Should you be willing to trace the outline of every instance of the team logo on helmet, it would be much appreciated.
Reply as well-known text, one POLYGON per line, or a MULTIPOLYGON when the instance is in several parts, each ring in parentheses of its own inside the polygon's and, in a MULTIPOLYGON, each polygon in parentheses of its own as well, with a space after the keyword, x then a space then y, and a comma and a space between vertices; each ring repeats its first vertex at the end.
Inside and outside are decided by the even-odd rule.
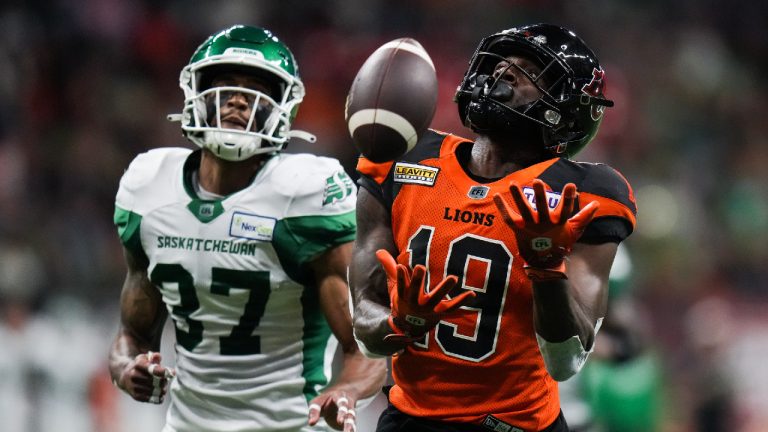
MULTIPOLYGON (((586 94, 593 97, 601 97, 603 93, 605 83, 604 80, 605 73, 603 69, 593 68, 591 81, 582 87, 581 91, 586 94)), ((605 106, 599 105, 592 105, 590 113, 592 119, 596 121, 601 118, 605 110, 605 106)))

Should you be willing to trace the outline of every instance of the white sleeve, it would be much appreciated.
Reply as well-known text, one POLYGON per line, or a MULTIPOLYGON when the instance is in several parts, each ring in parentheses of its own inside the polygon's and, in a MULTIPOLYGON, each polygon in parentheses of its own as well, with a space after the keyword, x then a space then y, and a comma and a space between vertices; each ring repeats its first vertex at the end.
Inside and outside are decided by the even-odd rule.
POLYGON ((354 183, 336 159, 301 154, 295 156, 281 166, 278 174, 280 191, 288 195, 292 195, 290 206, 287 210, 286 217, 297 217, 314 215, 323 216, 330 216, 352 212, 355 208, 357 190, 354 183))
MULTIPOLYGON (((566 381, 580 371, 594 347, 594 341, 588 352, 585 350, 583 345, 579 336, 575 335, 565 341, 556 343, 546 341, 540 335, 536 334, 537 341, 548 372, 556 381, 566 381)), ((598 318, 595 328, 595 342, 599 330, 603 322, 603 318, 598 318)))

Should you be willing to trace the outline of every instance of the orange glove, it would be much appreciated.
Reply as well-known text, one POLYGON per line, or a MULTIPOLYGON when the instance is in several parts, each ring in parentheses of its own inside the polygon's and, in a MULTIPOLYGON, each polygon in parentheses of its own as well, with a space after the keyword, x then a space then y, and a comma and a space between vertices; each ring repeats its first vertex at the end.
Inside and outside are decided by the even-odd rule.
POLYGON ((392 256, 385 250, 381 249, 376 252, 376 256, 384 269, 387 276, 391 307, 391 313, 388 320, 390 326, 395 333, 386 336, 385 340, 409 343, 419 340, 442 319, 458 309, 468 298, 476 296, 473 291, 467 291, 456 297, 449 300, 443 300, 459 280, 456 276, 451 275, 442 280, 434 289, 427 293, 424 288, 424 281, 426 274, 426 268, 422 265, 416 265, 412 272, 403 264, 398 264, 392 256))
POLYGON ((599 208, 599 202, 592 201, 577 213, 575 208, 576 186, 570 182, 563 188, 561 199, 556 208, 550 211, 547 201, 544 183, 537 178, 533 183, 534 194, 537 210, 532 209, 518 185, 512 181, 509 188, 513 199, 519 211, 519 214, 498 193, 494 195, 494 201, 507 225, 515 232, 519 253, 526 262, 525 269, 526 273, 531 280, 538 281, 556 279, 566 279, 564 259, 571 252, 573 244, 577 241, 599 208))

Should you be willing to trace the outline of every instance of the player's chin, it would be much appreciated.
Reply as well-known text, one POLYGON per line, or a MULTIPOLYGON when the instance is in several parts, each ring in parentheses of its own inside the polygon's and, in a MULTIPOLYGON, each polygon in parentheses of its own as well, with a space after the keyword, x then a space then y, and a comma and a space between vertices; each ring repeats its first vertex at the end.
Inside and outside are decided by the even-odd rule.
POLYGON ((231 122, 227 121, 222 121, 221 123, 221 127, 227 129, 229 129, 243 131, 245 130, 245 126, 238 123, 231 122))

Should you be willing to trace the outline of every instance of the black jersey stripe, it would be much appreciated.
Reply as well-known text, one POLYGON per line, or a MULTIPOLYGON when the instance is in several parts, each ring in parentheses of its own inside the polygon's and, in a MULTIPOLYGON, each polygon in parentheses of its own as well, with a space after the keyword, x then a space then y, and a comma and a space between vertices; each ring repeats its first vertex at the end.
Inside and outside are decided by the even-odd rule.
POLYGON ((577 186, 577 191, 586 192, 616 201, 627 207, 632 213, 636 215, 636 204, 630 199, 631 191, 625 179, 608 165, 596 163, 577 162, 566 159, 561 159, 541 174, 539 178, 546 183, 555 191, 561 191, 565 184, 572 182, 577 186))
POLYGON ((418 141, 412 150, 403 155, 398 161, 413 163, 418 163, 425 160, 439 157, 443 141, 446 139, 447 134, 437 132, 429 128, 422 137, 418 141))
POLYGON ((591 244, 597 244, 609 242, 619 243, 628 237, 633 231, 633 227, 626 219, 613 216, 594 218, 587 227, 582 235, 577 242, 591 244))
POLYGON ((369 192, 379 201, 383 204, 386 204, 386 200, 384 197, 383 192, 381 186, 368 176, 364 175, 360 175, 359 179, 357 180, 357 184, 361 187, 366 189, 369 192))

